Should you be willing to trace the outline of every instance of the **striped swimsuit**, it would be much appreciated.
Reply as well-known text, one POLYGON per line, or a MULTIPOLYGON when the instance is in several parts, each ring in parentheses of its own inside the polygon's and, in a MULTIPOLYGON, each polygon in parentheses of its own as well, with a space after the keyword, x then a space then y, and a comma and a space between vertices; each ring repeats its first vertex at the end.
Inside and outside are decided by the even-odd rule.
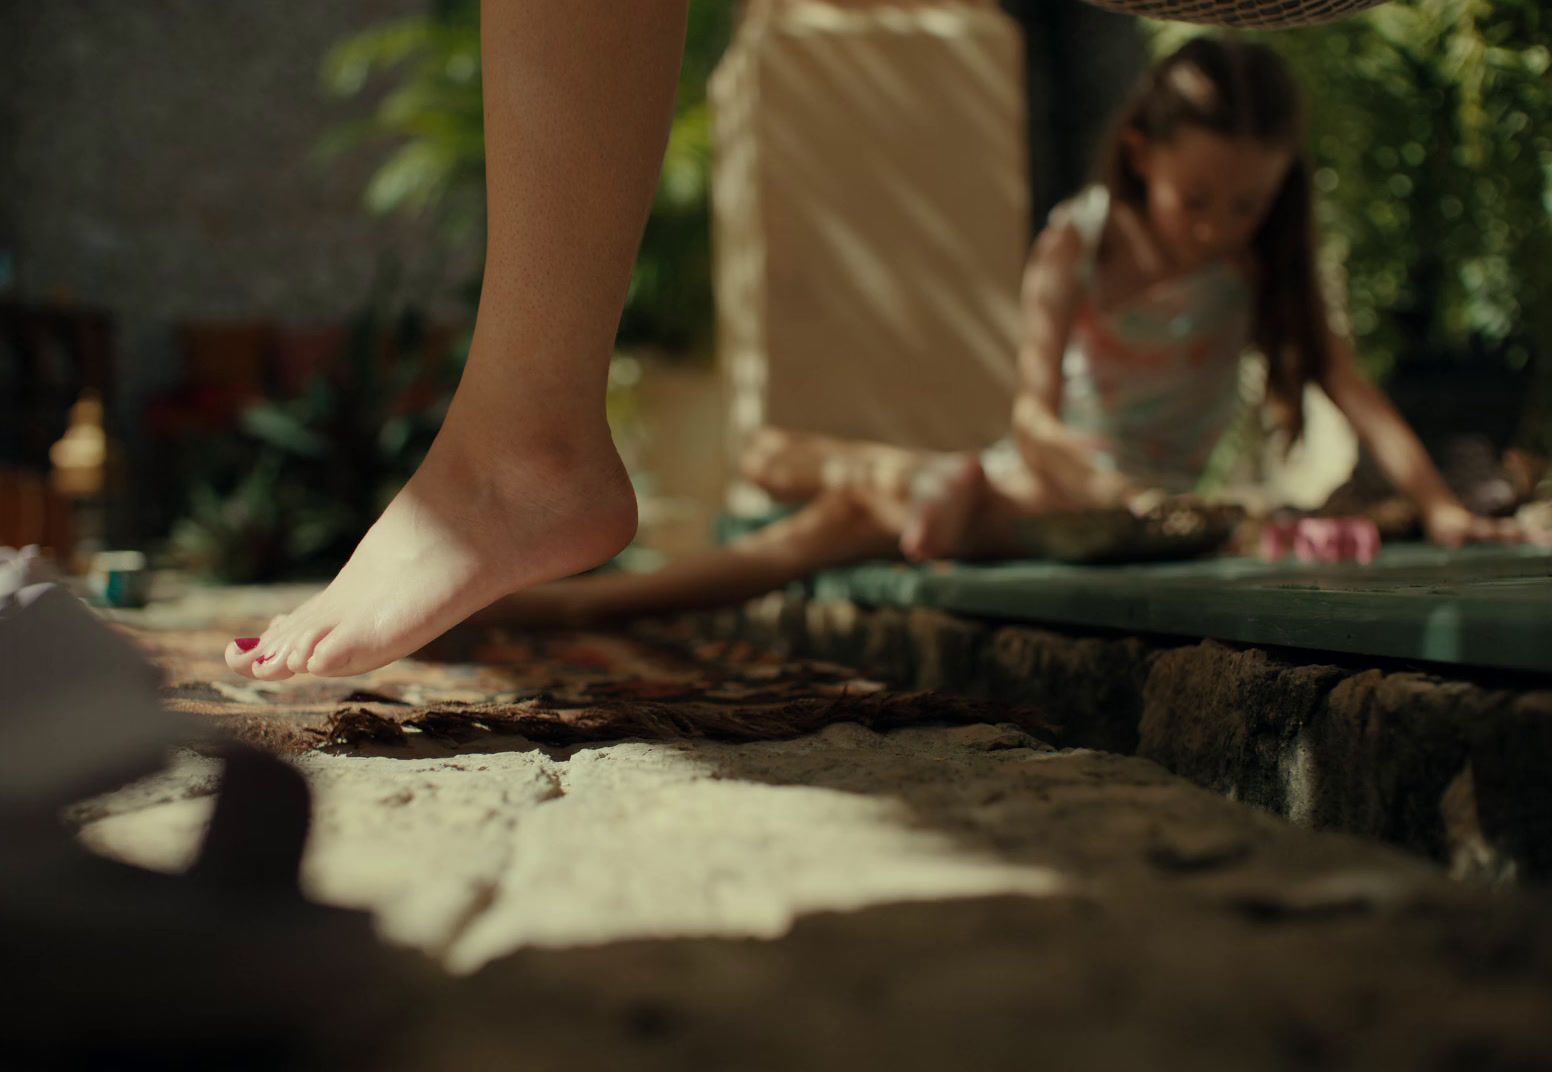
MULTIPOLYGON (((1188 274, 1155 283, 1110 309, 1098 310, 1091 295, 1099 248, 1109 209, 1108 190, 1094 185, 1063 206, 1068 220, 1084 239, 1083 274, 1089 290, 1080 303, 1062 360, 1063 391, 1062 420, 1073 430, 1096 438, 1104 445, 1094 458, 1098 467, 1119 472, 1141 484, 1174 492, 1189 491, 1198 483, 1209 456, 1239 411, 1239 361, 1250 340, 1253 295, 1241 269, 1222 258, 1188 274)), ((991 456, 1017 449, 1006 439, 990 449, 991 456)))

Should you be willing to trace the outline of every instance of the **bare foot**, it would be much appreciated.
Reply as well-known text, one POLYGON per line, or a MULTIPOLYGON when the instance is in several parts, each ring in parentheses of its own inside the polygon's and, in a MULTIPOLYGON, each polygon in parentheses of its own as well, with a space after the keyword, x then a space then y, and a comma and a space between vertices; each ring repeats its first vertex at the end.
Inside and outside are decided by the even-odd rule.
POLYGON ((921 471, 915 483, 912 516, 901 534, 900 545, 902 553, 912 561, 919 562, 962 554, 965 537, 971 515, 985 488, 985 475, 977 454, 954 455, 921 471))
POLYGON ((826 464, 832 459, 834 452, 828 449, 829 441, 816 435, 793 433, 773 427, 762 427, 752 433, 740 457, 740 469, 745 478, 753 482, 779 501, 796 502, 814 497, 824 486, 826 464))
POLYGON ((228 665, 238 673, 264 680, 281 680, 303 672, 332 677, 364 673, 411 653, 501 596, 534 584, 579 572, 609 559, 627 544, 635 532, 635 503, 627 475, 602 422, 590 436, 573 432, 545 437, 511 434, 523 422, 512 420, 505 427, 475 420, 450 421, 423 464, 364 537, 346 565, 326 589, 293 612, 276 619, 255 643, 234 641, 225 652, 228 665))

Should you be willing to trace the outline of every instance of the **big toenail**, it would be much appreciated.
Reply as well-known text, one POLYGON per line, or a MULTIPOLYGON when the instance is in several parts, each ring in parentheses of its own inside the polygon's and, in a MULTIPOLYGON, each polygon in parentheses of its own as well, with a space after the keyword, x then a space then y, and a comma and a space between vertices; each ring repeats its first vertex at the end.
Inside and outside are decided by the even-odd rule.
POLYGON ((258 645, 260 638, 256 637, 244 637, 240 638, 236 638, 234 641, 240 652, 248 652, 258 645))

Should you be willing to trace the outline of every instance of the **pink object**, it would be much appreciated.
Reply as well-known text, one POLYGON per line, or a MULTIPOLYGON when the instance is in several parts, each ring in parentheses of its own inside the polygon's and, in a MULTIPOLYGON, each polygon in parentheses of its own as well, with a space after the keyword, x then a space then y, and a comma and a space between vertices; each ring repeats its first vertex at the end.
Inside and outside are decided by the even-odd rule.
POLYGON ((1381 544, 1381 537, 1376 523, 1368 518, 1354 518, 1349 520, 1346 535, 1346 547, 1350 558, 1362 564, 1367 565, 1373 562, 1377 555, 1381 544))
POLYGON ((235 638, 234 642, 240 652, 247 652, 252 650, 259 642, 260 638, 256 637, 235 638))
POLYGON ((1295 557, 1301 562, 1335 563, 1343 560, 1342 522, 1338 519, 1305 518, 1295 524, 1293 547, 1295 557))
POLYGON ((1303 518, 1298 520, 1269 522, 1262 528, 1259 547, 1261 558, 1277 562, 1291 552, 1301 563, 1331 563, 1351 561, 1366 565, 1372 563, 1377 555, 1381 542, 1378 528, 1372 520, 1360 517, 1341 518, 1303 518))
POLYGON ((1290 521, 1267 522, 1260 531, 1259 553, 1261 558, 1271 561, 1279 561, 1293 550, 1294 523, 1290 521))

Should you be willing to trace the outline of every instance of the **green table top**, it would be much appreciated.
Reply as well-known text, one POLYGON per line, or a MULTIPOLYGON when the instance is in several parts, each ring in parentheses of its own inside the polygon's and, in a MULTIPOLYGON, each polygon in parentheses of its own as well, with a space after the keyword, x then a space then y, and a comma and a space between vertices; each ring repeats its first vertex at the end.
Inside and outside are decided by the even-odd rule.
POLYGON ((932 607, 956 614, 1044 624, 1103 628, 1552 673, 1552 549, 1523 547, 1473 547, 1451 552, 1425 545, 1388 545, 1373 565, 1316 565, 1227 557, 1163 564, 1115 566, 1074 566, 1045 562, 908 566, 876 562, 820 574, 813 583, 817 598, 844 598, 871 605, 932 607))

